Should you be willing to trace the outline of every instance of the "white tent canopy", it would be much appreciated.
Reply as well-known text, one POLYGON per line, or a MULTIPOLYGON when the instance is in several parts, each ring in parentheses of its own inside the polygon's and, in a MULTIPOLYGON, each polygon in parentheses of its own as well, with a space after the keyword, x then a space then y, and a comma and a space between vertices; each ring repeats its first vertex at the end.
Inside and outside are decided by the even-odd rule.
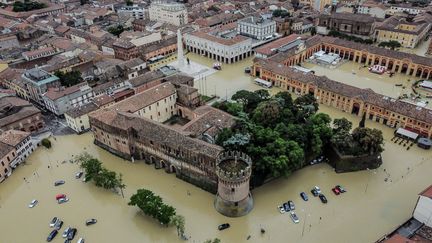
POLYGON ((413 140, 416 140, 419 135, 416 133, 403 128, 398 128, 396 132, 397 135, 401 135, 400 136, 409 138, 413 140))

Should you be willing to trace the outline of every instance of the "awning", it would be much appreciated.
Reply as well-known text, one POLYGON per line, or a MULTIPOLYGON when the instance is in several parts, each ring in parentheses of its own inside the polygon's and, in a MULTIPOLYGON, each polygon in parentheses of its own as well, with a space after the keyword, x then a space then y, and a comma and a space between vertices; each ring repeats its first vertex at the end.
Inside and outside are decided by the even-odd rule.
POLYGON ((396 134, 406 137, 407 137, 411 139, 416 140, 419 135, 416 133, 403 128, 398 128, 396 132, 396 134))

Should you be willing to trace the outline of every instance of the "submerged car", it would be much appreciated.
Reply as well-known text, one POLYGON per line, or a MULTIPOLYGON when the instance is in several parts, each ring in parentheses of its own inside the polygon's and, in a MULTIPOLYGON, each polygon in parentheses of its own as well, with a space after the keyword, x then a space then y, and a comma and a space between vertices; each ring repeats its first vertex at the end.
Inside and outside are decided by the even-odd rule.
POLYGON ((59 219, 60 218, 54 217, 53 218, 50 222, 49 226, 52 227, 54 227, 57 222, 59 219))
POLYGON ((63 221, 62 220, 58 220, 55 225, 54 228, 58 230, 60 230, 63 224, 63 221))
POLYGON ((320 194, 319 197, 322 203, 326 204, 328 202, 326 197, 322 194, 320 194))
POLYGON ((59 181, 55 181, 54 186, 57 186, 65 184, 65 181, 63 180, 57 180, 59 181))
POLYGON ((339 189, 337 187, 333 187, 335 188, 332 188, 332 190, 335 195, 339 195, 341 193, 339 189))
POLYGON ((51 230, 51 233, 48 235, 47 240, 49 242, 51 242, 57 234, 58 232, 55 228, 52 232, 51 230))
POLYGON ((290 214, 290 216, 293 222, 297 224, 298 222, 299 224, 299 219, 295 213, 296 212, 291 211, 290 214))
POLYGON ((318 186, 314 186, 312 190, 311 191, 311 192, 315 197, 320 195, 321 193, 321 191, 319 187, 318 186))
POLYGON ((72 228, 71 227, 67 227, 64 231, 62 235, 63 238, 66 238, 69 232, 72 228))
POLYGON ((61 204, 69 201, 69 198, 66 197, 58 199, 58 204, 61 204))
POLYGON ((340 192, 341 193, 345 193, 346 191, 342 186, 338 185, 336 185, 336 187, 340 192))
POLYGON ((38 200, 35 199, 34 198, 28 206, 29 208, 33 208, 34 207, 38 204, 38 200))
POLYGON ((285 211, 285 212, 289 212, 290 210, 289 204, 287 203, 283 203, 282 205, 285 211))
POLYGON ((95 219, 88 219, 90 220, 86 220, 86 226, 93 225, 91 224, 96 224, 97 222, 97 220, 95 219))
POLYGON ((79 243, 84 243, 85 242, 83 238, 78 238, 80 239, 76 242, 79 243))
POLYGON ((280 206, 279 204, 278 209, 281 214, 284 214, 286 212, 283 206, 281 204, 280 206))
POLYGON ((67 238, 69 240, 73 240, 73 239, 75 236, 77 232, 77 229, 76 228, 72 228, 68 233, 67 238))
POLYGON ((220 230, 223 230, 229 228, 230 226, 230 224, 229 223, 225 223, 218 226, 219 231, 220 230))
POLYGON ((81 178, 82 174, 83 176, 83 171, 80 171, 75 174, 75 178, 77 179, 81 178))
POLYGON ((301 192, 300 195, 304 201, 308 201, 308 197, 306 193, 305 192, 301 192))
POLYGON ((287 203, 290 209, 291 210, 295 210, 295 206, 293 202, 294 201, 289 200, 287 203))
POLYGON ((66 198, 66 195, 64 194, 57 194, 55 198, 57 199, 55 200, 58 200, 62 198, 66 198))

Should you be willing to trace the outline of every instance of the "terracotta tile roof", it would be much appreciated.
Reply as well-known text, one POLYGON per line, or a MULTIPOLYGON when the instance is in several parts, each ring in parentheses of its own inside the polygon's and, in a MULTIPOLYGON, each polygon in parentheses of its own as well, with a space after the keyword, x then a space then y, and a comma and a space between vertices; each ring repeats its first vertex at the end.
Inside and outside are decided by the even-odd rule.
POLYGON ((195 31, 197 32, 192 32, 191 35, 204 39, 214 42, 224 45, 230 46, 233 45, 240 43, 249 39, 249 38, 246 37, 241 35, 237 35, 234 37, 230 39, 223 38, 212 35, 202 31, 195 31))
POLYGON ((363 89, 338 82, 330 79, 325 76, 319 76, 309 73, 304 73, 283 65, 272 61, 257 58, 253 60, 265 69, 277 74, 288 77, 290 79, 302 82, 303 83, 311 83, 321 89, 336 93, 347 97, 360 99, 367 103, 381 107, 399 114, 403 115, 428 123, 432 123, 432 110, 425 108, 418 108, 416 105, 399 100, 391 99, 383 95, 376 93, 370 89, 363 89))
POLYGON ((99 108, 95 103, 91 102, 89 103, 88 103, 79 107, 77 107, 71 110, 69 110, 65 113, 69 116, 73 118, 76 118, 82 116, 98 109, 99 108))
MULTIPOLYGON (((424 17, 427 19, 426 20, 422 18, 417 21, 416 20, 412 21, 407 21, 406 17, 398 16, 392 16, 384 21, 380 24, 375 27, 375 29, 379 30, 383 30, 401 33, 409 34, 413 35, 417 35, 424 31, 426 29, 430 29, 432 24, 432 22, 431 24, 432 18, 424 17), (415 26, 414 30, 410 30, 400 29, 400 25, 406 25, 415 26)), ((430 14, 426 14, 424 15, 428 15, 430 14)))
POLYGON ((176 93, 176 90, 173 84, 169 83, 163 83, 135 95, 124 100, 119 102, 112 106, 112 109, 118 112, 129 112, 133 113, 137 111, 169 96, 176 93))
POLYGON ((96 104, 99 107, 101 107, 114 102, 114 98, 113 98, 110 96, 106 94, 103 94, 94 98, 92 103, 96 104))
POLYGON ((296 34, 291 34, 291 35, 278 39, 262 46, 257 48, 255 51, 258 53, 268 56, 275 53, 274 49, 280 48, 281 47, 292 42, 298 38, 299 36, 296 34))
POLYGON ((14 150, 14 147, 11 146, 7 144, 3 143, 0 142, 0 158, 2 159, 4 157, 13 150, 14 150))
POLYGON ((416 241, 411 240, 399 234, 395 234, 388 239, 383 242, 384 243, 416 243, 416 241))
POLYGON ((157 80, 161 80, 165 76, 161 71, 157 70, 153 71, 152 71, 145 73, 144 74, 129 80, 129 82, 132 86, 133 87, 138 87, 144 84, 157 80))
POLYGON ((0 142, 7 144, 14 147, 20 143, 29 136, 30 136, 31 133, 23 131, 15 130, 10 130, 3 132, 0 136, 0 142))
MULTIPOLYGON (((229 114, 225 112, 210 106, 201 106, 196 109, 195 112, 200 115, 186 124, 182 128, 183 131, 191 133, 197 135, 201 135, 212 129, 216 128, 217 130, 221 130, 224 128, 231 128, 235 122, 235 118, 229 114)), ((216 132, 212 132, 213 134, 216 132)))
POLYGON ((52 100, 60 99, 58 98, 60 98, 71 94, 76 92, 80 91, 81 87, 82 87, 88 84, 85 82, 83 82, 70 87, 64 88, 65 87, 55 88, 51 88, 43 95, 52 100))
POLYGON ((156 144, 165 145, 172 148, 177 148, 183 151, 190 151, 191 153, 202 154, 214 158, 221 152, 223 151, 223 148, 216 145, 210 144, 198 139, 192 138, 173 128, 165 125, 137 115, 125 112, 115 113, 113 114, 108 114, 105 116, 97 117, 98 120, 110 126, 116 127, 117 129, 124 130, 134 129, 139 137, 144 138, 151 141, 156 144))
POLYGON ((420 193, 419 195, 430 198, 431 200, 432 198, 432 185, 430 186, 420 193))

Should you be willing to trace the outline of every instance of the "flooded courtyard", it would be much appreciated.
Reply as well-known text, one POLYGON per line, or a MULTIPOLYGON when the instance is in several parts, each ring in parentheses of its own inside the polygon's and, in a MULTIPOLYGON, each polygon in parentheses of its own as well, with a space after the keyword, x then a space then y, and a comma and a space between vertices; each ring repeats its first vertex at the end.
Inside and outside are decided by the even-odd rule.
MULTIPOLYGON (((216 237, 225 242, 372 242, 391 231, 410 217, 417 200, 417 194, 432 183, 430 172, 432 168, 432 153, 413 146, 410 151, 390 141, 393 136, 393 129, 367 120, 366 126, 378 128, 383 131, 386 142, 382 166, 375 170, 337 174, 326 164, 311 165, 285 178, 280 178, 252 191, 254 199, 254 209, 246 216, 239 218, 228 218, 216 212, 213 207, 214 195, 204 191, 175 177, 140 161, 133 163, 121 159, 94 145, 92 134, 61 136, 51 139, 53 146, 50 150, 40 147, 29 158, 26 164, 17 168, 9 179, 0 184, 0 206, 2 242, 44 242, 51 229, 48 225, 52 217, 58 216, 65 222, 63 227, 72 226, 78 229, 77 237, 84 237, 87 242, 181 242, 174 227, 167 228, 141 213, 138 208, 127 205, 129 197, 140 188, 150 189, 163 198, 165 202, 175 207, 178 213, 186 217, 186 234, 191 237, 188 242, 199 242, 216 237), (75 179, 75 174, 79 169, 78 165, 66 161, 85 151, 100 159, 105 167, 123 174, 124 183, 128 186, 124 191, 125 197, 75 179), (300 219, 300 224, 294 224, 288 214, 280 214, 275 207, 288 200, 293 200, 296 205, 296 212, 300 219), (318 198, 311 197, 310 190, 315 185, 319 185, 329 201, 323 205, 318 198), (348 192, 336 197, 330 190, 337 184, 343 185, 348 192), (64 193, 71 199, 68 203, 58 205, 55 199, 57 193, 64 193), (219 232, 217 225, 230 222, 231 228, 219 232), (84 226, 87 218, 96 218, 98 223, 91 226, 84 226), (33 198, 40 201, 32 210, 27 206, 33 198), (303 191, 309 195, 309 201, 304 202, 298 194, 303 191), (54 187, 53 182, 60 179, 67 181, 63 186, 54 187), (261 228, 266 230, 265 234, 260 233, 261 228)), ((231 65, 224 65, 222 70, 194 83, 202 93, 208 95, 216 94, 222 98, 229 97, 240 89, 254 90, 261 88, 252 82, 253 78, 243 73, 243 68, 252 64, 250 59, 231 65)), ((335 118, 345 117, 352 121, 355 128, 359 121, 358 117, 321 105, 319 109, 335 118)), ((188 55, 192 60, 211 67, 213 61, 194 55, 188 55)), ((63 242, 59 234, 52 242, 63 242)), ((390 86, 383 86, 384 91, 390 86)))

